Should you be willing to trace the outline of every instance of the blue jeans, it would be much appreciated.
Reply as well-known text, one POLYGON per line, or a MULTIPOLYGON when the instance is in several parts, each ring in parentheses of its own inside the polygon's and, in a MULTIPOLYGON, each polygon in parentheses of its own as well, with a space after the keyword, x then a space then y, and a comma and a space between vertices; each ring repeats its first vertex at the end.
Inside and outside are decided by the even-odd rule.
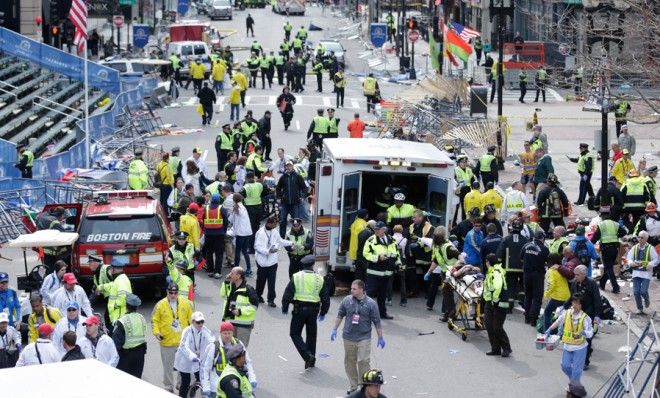
POLYGON ((561 362, 561 366, 562 370, 568 377, 571 384, 581 385, 580 379, 583 371, 584 366, 587 353, 587 347, 585 347, 576 351, 570 351, 564 350, 561 362))
POLYGON ((561 307, 564 303, 565 302, 554 300, 555 299, 550 299, 545 307, 543 317, 544 315, 544 331, 548 329, 552 323, 552 316, 556 308, 561 307))
POLYGON ((214 80, 214 89, 216 93, 219 91, 222 93, 224 92, 224 81, 220 81, 214 80))
POLYGON ((240 104, 231 104, 230 113, 230 121, 234 121, 234 120, 238 121, 240 117, 239 112, 240 114, 240 104), (234 115, 235 112, 235 117, 234 115))
POLYGON ((289 204, 282 203, 280 206, 280 234, 282 237, 286 236, 286 229, 288 222, 288 216, 291 216, 292 219, 299 217, 299 204, 289 204))
POLYGON ((642 311, 644 307, 643 305, 642 298, 649 301, 648 287, 649 289, 650 279, 643 278, 639 277, 633 277, 633 291, 636 304, 638 310, 642 311))
POLYGON ((246 272, 251 272, 251 268, 250 259, 248 251, 249 247, 249 243, 251 236, 236 236, 236 243, 234 262, 234 266, 238 267, 240 263, 240 254, 242 253, 244 257, 246 265, 246 272))

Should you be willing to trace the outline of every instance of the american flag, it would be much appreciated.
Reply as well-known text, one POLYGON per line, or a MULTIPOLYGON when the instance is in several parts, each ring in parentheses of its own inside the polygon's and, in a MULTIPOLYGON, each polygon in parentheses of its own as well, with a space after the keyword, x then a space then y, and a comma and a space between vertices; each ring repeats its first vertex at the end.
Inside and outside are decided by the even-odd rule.
POLYGON ((75 30, 73 42, 78 48, 78 53, 80 54, 84 51, 85 43, 87 39, 87 7, 86 0, 72 0, 72 3, 68 18, 72 22, 75 27, 75 30))
POLYGON ((451 26, 454 31, 466 42, 469 42, 470 39, 480 36, 481 34, 480 32, 469 28, 455 22, 451 22, 451 26))

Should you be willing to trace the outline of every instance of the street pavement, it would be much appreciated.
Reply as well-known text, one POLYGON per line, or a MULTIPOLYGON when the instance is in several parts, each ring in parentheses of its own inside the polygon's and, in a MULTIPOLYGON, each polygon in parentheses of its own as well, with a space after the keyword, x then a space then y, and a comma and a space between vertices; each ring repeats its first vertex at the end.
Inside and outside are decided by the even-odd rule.
MULTIPOLYGON (((382 350, 372 345, 372 366, 383 370, 387 382, 382 391, 388 397, 440 397, 447 396, 506 397, 519 396, 564 397, 567 380, 560 368, 561 349, 550 352, 535 350, 536 331, 524 323, 520 310, 508 317, 505 327, 512 342, 513 354, 509 359, 486 357, 489 346, 485 331, 472 331, 465 343, 439 320, 439 307, 433 312, 427 312, 423 298, 411 299, 407 308, 400 307, 396 296, 390 312, 396 319, 382 322, 387 346, 382 350)), ((260 306, 249 348, 259 382, 256 392, 257 397, 344 397, 348 383, 343 369, 343 341, 329 342, 330 331, 341 297, 333 297, 329 315, 319 325, 316 368, 307 371, 289 338, 289 316, 281 315, 281 309, 260 306)), ((580 141, 593 142, 593 131, 601 126, 597 114, 579 112, 578 104, 554 101, 547 104, 506 104, 505 113, 514 127, 509 139, 509 154, 516 154, 522 149, 522 141, 531 134, 523 129, 525 121, 531 117, 534 107, 541 107, 540 117, 550 141, 550 149, 558 174, 573 202, 577 196, 577 172, 565 155, 575 156, 580 141)), ((272 134, 273 148, 282 147, 293 156, 305 142, 305 134, 317 107, 335 106, 326 72, 323 93, 315 93, 315 78, 309 75, 301 103, 296 105, 292 129, 286 132, 273 101, 282 88, 248 90, 250 105, 241 111, 252 109, 257 120, 267 110, 273 112, 272 134)), ((202 127, 191 90, 181 92, 180 107, 157 110, 164 122, 194 131, 188 134, 153 137, 150 143, 167 150, 180 145, 183 159, 197 146, 208 150, 207 163, 211 172, 216 170, 213 142, 220 129, 215 125, 228 122, 229 106, 217 104, 212 127, 202 127)), ((617 349, 626 343, 626 326, 616 322, 603 325, 594 341, 594 351, 591 368, 583 375, 583 383, 590 394, 595 393, 618 367, 624 357, 617 349)), ((210 22, 213 26, 223 29, 236 29, 237 33, 225 39, 223 45, 248 47, 253 39, 245 37, 244 19, 248 11, 256 21, 256 37, 266 50, 278 48, 283 36, 282 25, 285 19, 267 9, 235 11, 233 21, 210 22)), ((206 314, 207 326, 217 333, 222 311, 219 295, 219 282, 200 273, 197 277, 196 309, 206 314)), ((310 8, 304 17, 290 17, 295 29, 312 21, 328 29, 321 32, 310 32, 311 41, 330 36, 347 21, 322 14, 319 8, 310 8)), ((345 105, 336 115, 342 119, 339 136, 346 136, 345 125, 358 108, 365 112, 359 77, 349 74, 345 105)), ((150 337, 143 380, 162 386, 162 372, 157 342, 150 337)), ((656 129, 632 127, 632 133, 638 135, 638 152, 642 153, 660 133, 656 129)), ((364 50, 359 42, 346 40, 348 69, 363 69, 365 61, 351 55, 364 50)), ((288 259, 280 252, 276 301, 278 306, 287 281, 288 259)), ((12 285, 16 274, 21 272, 20 252, 6 249, 2 255, 16 259, 10 266, 12 285)), ((148 318, 157 299, 144 289, 141 312, 148 318)), ((500 182, 507 183, 518 177, 519 170, 509 160, 500 182)), ((384 96, 392 97, 405 86, 380 82, 384 96)), ((235 52, 238 61, 247 57, 247 52, 235 52)), ((493 118, 497 108, 491 104, 488 114, 493 118)), ((362 119, 369 121, 373 116, 364 114, 362 119)), ((37 258, 29 256, 30 263, 34 264, 37 258)), ((578 208, 577 213, 586 213, 586 209, 578 208)))

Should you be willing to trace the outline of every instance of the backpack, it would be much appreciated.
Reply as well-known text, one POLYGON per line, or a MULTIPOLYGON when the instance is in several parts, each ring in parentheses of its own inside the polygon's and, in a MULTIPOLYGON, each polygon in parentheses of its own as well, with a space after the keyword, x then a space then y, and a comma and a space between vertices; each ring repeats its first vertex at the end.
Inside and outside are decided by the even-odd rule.
POLYGON ((559 193, 555 188, 550 193, 549 197, 547 201, 547 208, 548 214, 552 217, 562 217, 563 215, 561 199, 559 193))
MULTIPOLYGON (((162 179, 160 173, 161 169, 162 170, 162 166, 160 170, 156 168, 156 172, 154 174, 154 179, 153 186, 156 187, 160 187, 162 184, 162 179)), ((164 166, 168 167, 170 166, 166 165, 164 166)))
POLYGON ((591 258, 590 257, 588 248, 586 240, 575 240, 576 245, 574 249, 575 255, 580 261, 583 264, 589 266, 591 258))
POLYGON ((601 295, 601 312, 599 316, 601 320, 613 320, 614 318, 615 312, 608 299, 605 297, 601 295))

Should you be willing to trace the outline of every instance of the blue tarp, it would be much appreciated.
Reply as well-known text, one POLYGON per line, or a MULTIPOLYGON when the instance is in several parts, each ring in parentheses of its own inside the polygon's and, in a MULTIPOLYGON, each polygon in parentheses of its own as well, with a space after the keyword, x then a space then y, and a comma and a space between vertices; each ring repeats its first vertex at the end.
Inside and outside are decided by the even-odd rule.
MULTIPOLYGON (((75 80, 84 81, 84 59, 28 38, 0 26, 0 50, 17 57, 28 60, 52 71, 69 77, 75 80)), ((118 71, 98 64, 88 61, 88 77, 90 85, 107 92, 115 94, 119 94, 121 90, 118 71)))

